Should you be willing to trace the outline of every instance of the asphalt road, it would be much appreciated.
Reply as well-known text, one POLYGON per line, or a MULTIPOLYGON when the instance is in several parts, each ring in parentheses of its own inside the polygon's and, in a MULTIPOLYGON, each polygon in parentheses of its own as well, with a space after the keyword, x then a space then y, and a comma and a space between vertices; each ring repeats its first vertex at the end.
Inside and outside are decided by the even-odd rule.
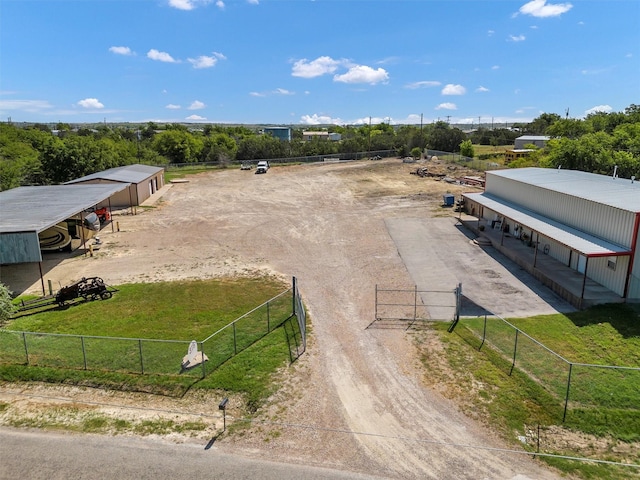
POLYGON ((331 479, 360 480, 377 478, 368 476, 314 467, 254 460, 219 452, 215 446, 192 444, 175 444, 159 439, 66 434, 37 431, 31 431, 0 428, 0 480, 50 480, 75 479, 90 480, 119 479, 154 480, 161 479, 184 480, 218 479, 233 480, 247 479, 258 480, 287 480, 291 479, 320 480, 331 479))

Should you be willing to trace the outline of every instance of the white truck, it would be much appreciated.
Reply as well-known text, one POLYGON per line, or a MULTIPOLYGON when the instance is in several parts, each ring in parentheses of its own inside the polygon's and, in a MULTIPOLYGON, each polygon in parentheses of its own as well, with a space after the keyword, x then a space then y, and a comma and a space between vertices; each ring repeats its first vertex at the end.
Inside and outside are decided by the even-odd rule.
POLYGON ((268 161, 259 161, 256 168, 256 174, 267 173, 268 170, 270 166, 269 165, 268 161))

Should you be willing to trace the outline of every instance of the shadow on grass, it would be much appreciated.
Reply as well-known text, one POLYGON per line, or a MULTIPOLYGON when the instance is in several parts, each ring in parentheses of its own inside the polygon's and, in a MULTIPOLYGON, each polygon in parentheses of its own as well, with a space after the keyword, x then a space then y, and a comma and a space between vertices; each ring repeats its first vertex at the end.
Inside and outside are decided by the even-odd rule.
POLYGON ((602 304, 589 308, 588 310, 575 312, 564 314, 578 327, 583 327, 605 323, 610 324, 621 335, 625 338, 640 337, 640 304, 602 304))

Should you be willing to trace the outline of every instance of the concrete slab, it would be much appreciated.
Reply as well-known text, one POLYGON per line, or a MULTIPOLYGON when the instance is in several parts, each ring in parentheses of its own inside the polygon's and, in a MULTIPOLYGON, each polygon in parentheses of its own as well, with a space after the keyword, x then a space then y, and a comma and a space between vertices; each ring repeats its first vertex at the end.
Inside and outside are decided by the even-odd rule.
MULTIPOLYGON (((576 311, 573 307, 520 267, 492 247, 482 247, 472 241, 476 236, 451 217, 437 218, 392 218, 386 220, 386 226, 411 276, 420 290, 437 290, 454 289, 458 283, 462 283, 462 291, 465 298, 462 315, 478 315, 487 310, 503 317, 528 317, 533 315, 576 311)), ((429 307, 431 319, 450 319, 451 307, 429 307)))

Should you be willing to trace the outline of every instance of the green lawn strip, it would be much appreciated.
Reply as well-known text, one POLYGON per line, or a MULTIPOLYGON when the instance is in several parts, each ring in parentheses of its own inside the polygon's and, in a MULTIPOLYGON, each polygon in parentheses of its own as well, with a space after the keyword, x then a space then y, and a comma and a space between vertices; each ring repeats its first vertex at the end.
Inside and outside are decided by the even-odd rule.
POLYGON ((284 292, 288 286, 271 277, 252 279, 242 278, 204 281, 122 285, 112 299, 85 303, 77 306, 18 318, 10 322, 8 329, 36 332, 26 335, 31 367, 10 362, 24 363, 25 353, 23 334, 0 331, 1 360, 0 379, 7 381, 38 381, 154 393, 175 396, 183 395, 189 388, 218 388, 245 394, 252 410, 272 392, 271 374, 292 361, 291 349, 295 349, 284 326, 299 333, 296 319, 288 318, 291 311, 291 292, 284 292), (219 334, 200 344, 210 360, 203 365, 208 377, 203 380, 201 367, 181 371, 181 361, 192 338, 199 342, 239 317, 235 328, 227 327, 219 334), (67 336, 45 337, 37 333, 84 334, 83 339, 67 336), (93 335, 116 335, 122 339, 94 338, 93 335), (154 340, 169 339, 173 342, 159 342, 154 340), (267 299, 273 299, 267 304, 260 307, 267 299), (37 366, 46 360, 47 366, 37 366), (85 357, 88 364, 84 370, 85 357))
MULTIPOLYGON (((619 442, 640 442, 640 383, 634 373, 574 366, 569 407, 566 422, 562 422, 568 370, 566 363, 519 334, 516 368, 512 369, 515 334, 512 330, 488 321, 487 340, 480 350, 484 319, 462 319, 453 334, 445 332, 448 325, 435 324, 435 329, 444 346, 446 361, 454 371, 452 379, 441 372, 437 382, 445 386, 450 395, 460 402, 467 413, 497 429, 509 441, 531 429, 555 425, 572 432, 588 434, 605 439, 614 446, 619 442)), ((601 307, 569 315, 554 315, 508 320, 520 329, 566 358, 575 362, 601 364, 620 359, 627 359, 622 365, 633 366, 638 354, 638 306, 614 305, 601 307)), ((547 463, 584 478, 640 478, 639 469, 544 458, 547 463)), ((640 453, 623 454, 610 447, 611 451, 599 452, 598 459, 640 463, 640 453)), ((428 351, 421 357, 430 374, 438 376, 439 367, 428 351)), ((582 456, 581 449, 558 448, 546 452, 578 457, 582 456)))

